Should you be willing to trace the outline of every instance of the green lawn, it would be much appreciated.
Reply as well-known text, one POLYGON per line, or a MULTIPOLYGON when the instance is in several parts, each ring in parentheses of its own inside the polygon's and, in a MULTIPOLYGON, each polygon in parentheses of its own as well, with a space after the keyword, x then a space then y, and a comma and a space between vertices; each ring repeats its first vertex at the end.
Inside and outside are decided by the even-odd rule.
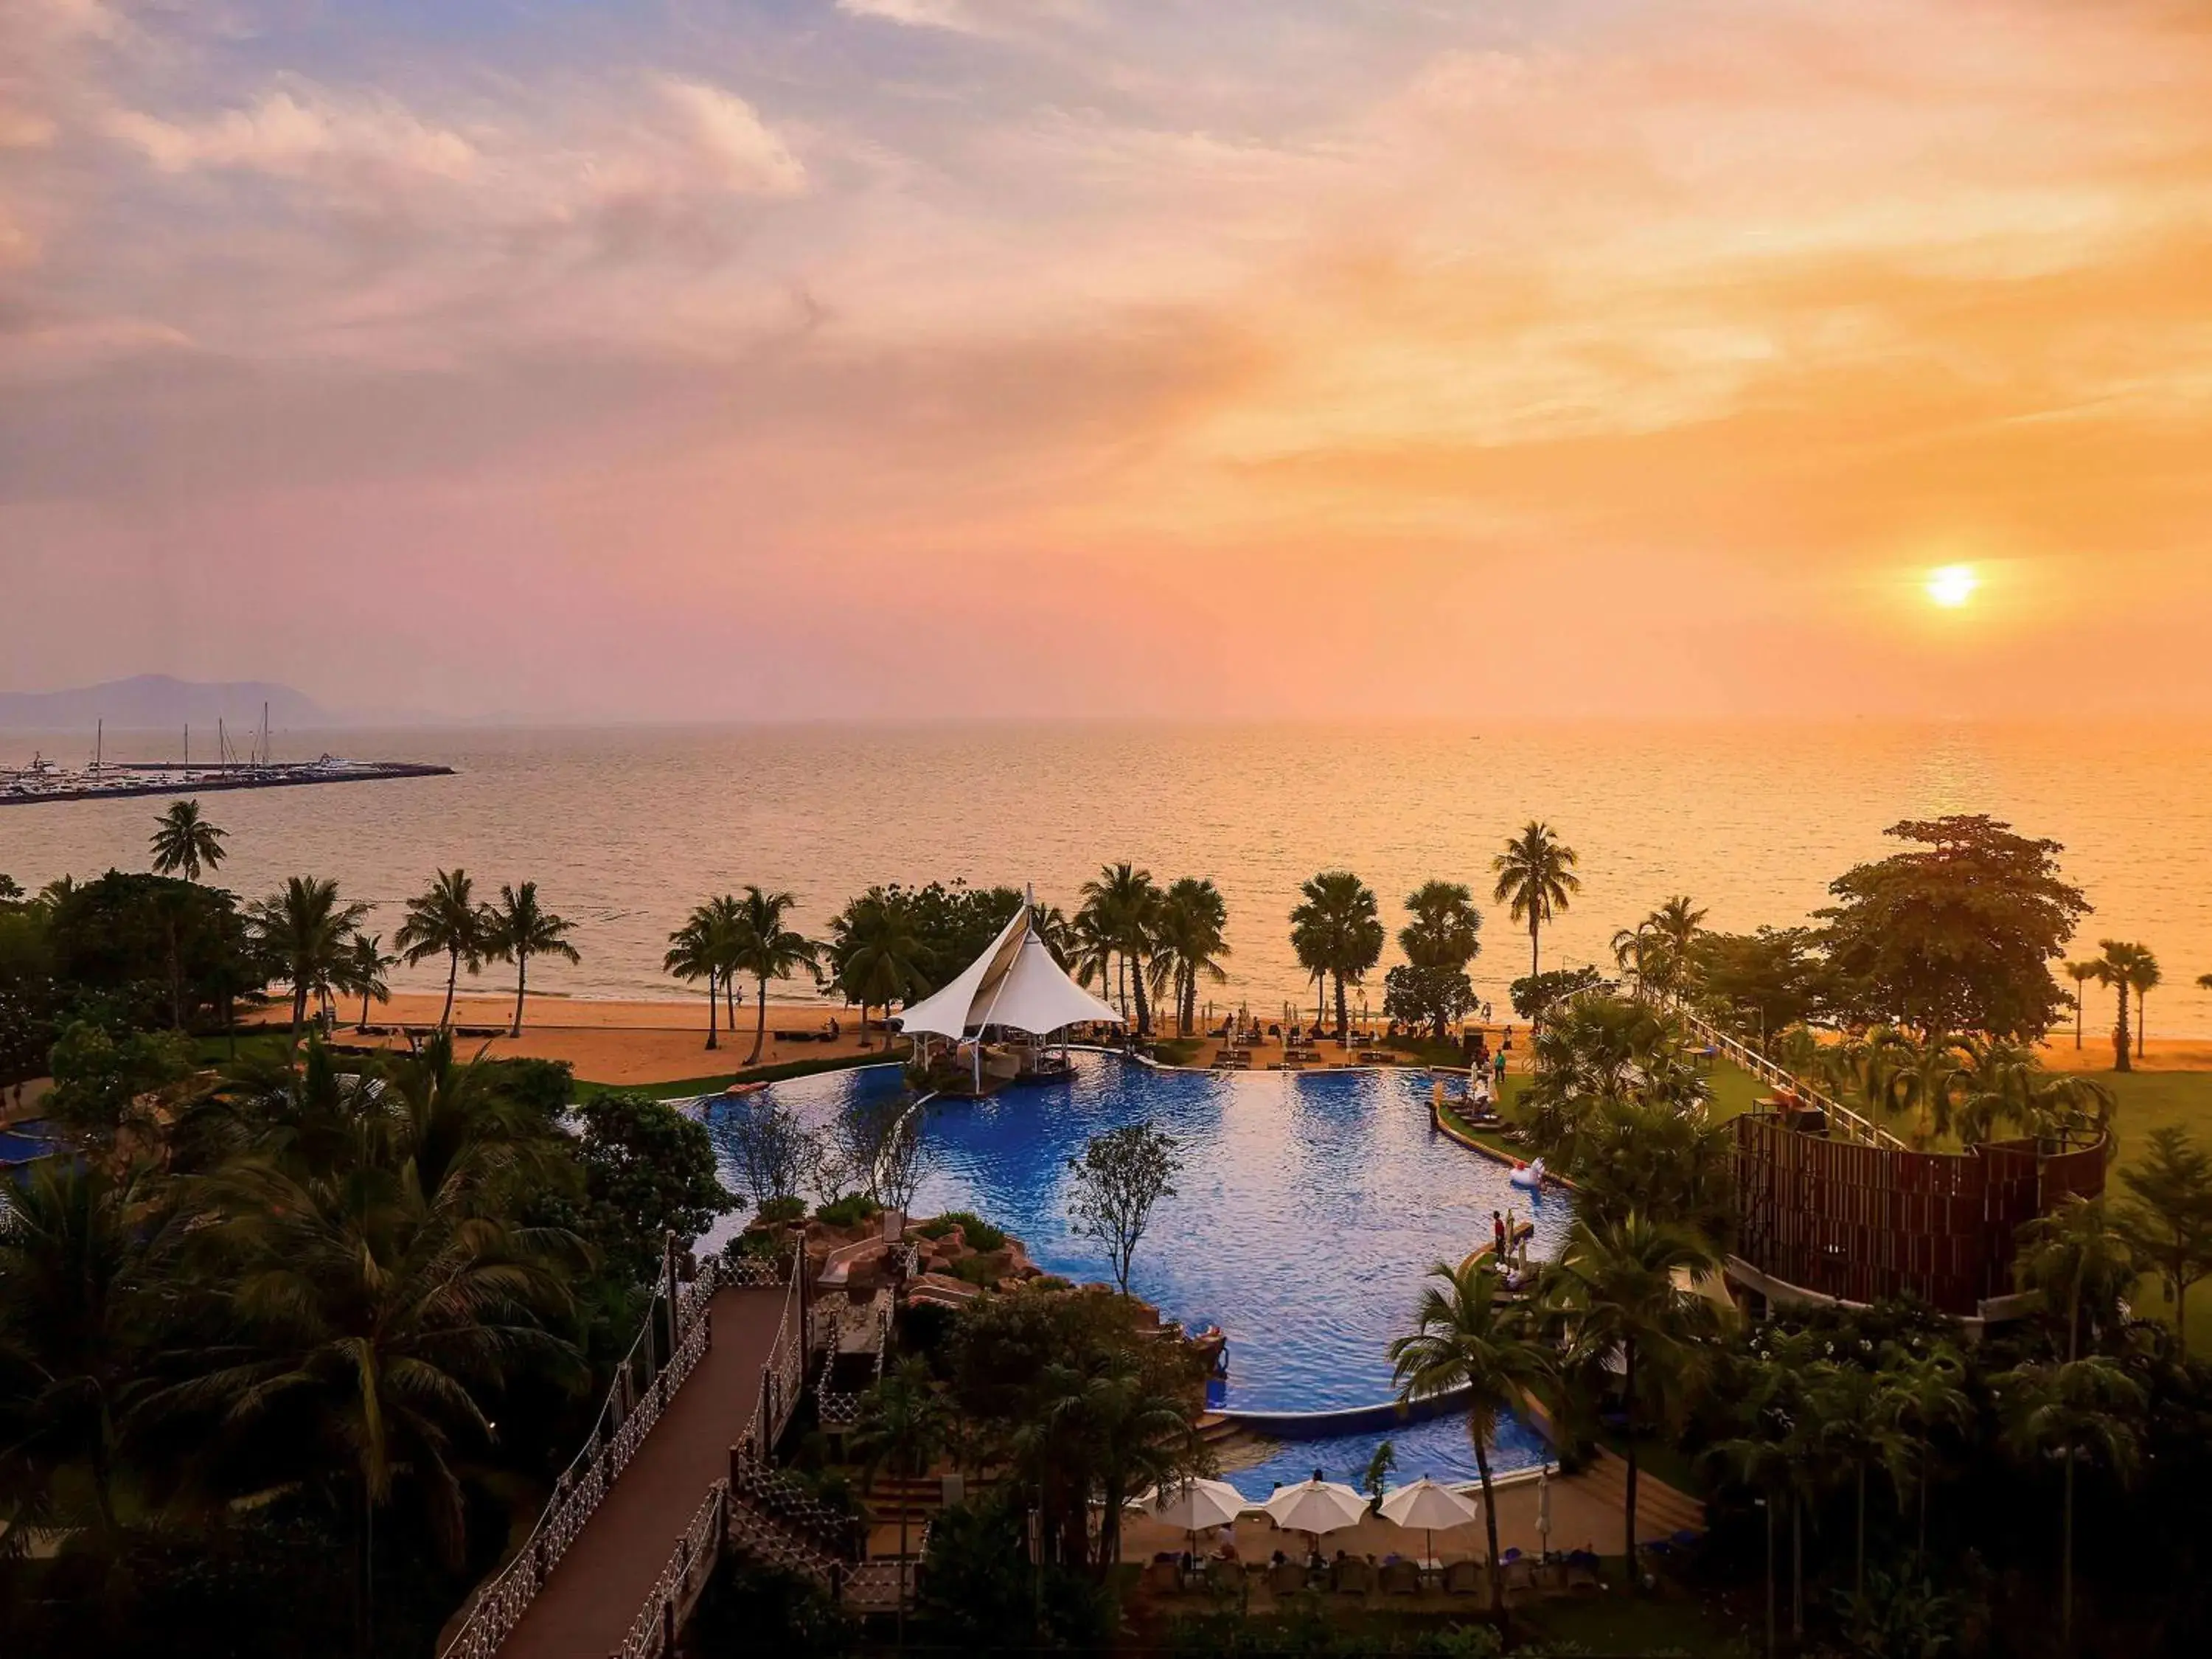
MULTIPOLYGON (((2096 1074, 2116 1095, 2114 1125, 2119 1156, 2109 1188, 2115 1199, 2124 1199, 2127 1191, 2121 1178, 2130 1164, 2146 1152, 2152 1130, 2172 1124, 2186 1129, 2200 1145, 2212 1148, 2212 1072, 2147 1072, 2096 1074)), ((2187 1336, 2192 1354, 2212 1353, 2212 1285, 2199 1283, 2189 1298, 2187 1336)), ((2172 1321, 2174 1312, 2155 1276, 2147 1276, 2139 1286, 2134 1303, 2138 1313, 2172 1321)))
POLYGON ((1548 1598, 1516 1607, 1513 1615, 1517 1642, 1533 1641, 1601 1659, 1674 1653, 1701 1659, 1748 1659, 1762 1644, 1759 1632, 1740 1619, 1676 1586, 1663 1583, 1656 1592, 1632 1597, 1620 1589, 1619 1559, 1603 1560, 1601 1571, 1608 1588, 1599 1595, 1548 1598))

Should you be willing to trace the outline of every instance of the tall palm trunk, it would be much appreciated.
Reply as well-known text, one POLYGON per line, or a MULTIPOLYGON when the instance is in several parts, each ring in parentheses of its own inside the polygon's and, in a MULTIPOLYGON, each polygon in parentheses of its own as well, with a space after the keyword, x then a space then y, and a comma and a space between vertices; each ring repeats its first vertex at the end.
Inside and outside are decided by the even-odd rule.
POLYGON ((372 995, 371 992, 365 988, 362 993, 363 998, 361 1018, 357 1028, 358 1031, 366 1032, 369 1024, 372 995))
POLYGON ((765 975, 758 978, 757 1013, 755 1042, 746 1063, 749 1067, 758 1061, 764 1044, 765 1024, 765 991, 767 981, 765 975))
POLYGON ((295 1045, 306 1016, 307 994, 305 981, 301 981, 295 983, 291 1025, 291 1037, 295 1045))
POLYGON ((718 975, 711 969, 708 979, 708 994, 709 1003, 709 1030, 705 1047, 708 1051, 719 1048, 718 1018, 720 1008, 721 986, 718 975))
POLYGON ((2139 988, 2136 994, 2136 1054, 2138 1059, 2147 1058, 2147 1023, 2146 991, 2139 988))
POLYGON ((459 951, 458 948, 449 951, 449 972, 448 983, 440 1023, 441 1030, 449 1028, 452 1022, 453 1010, 457 988, 459 951))
POLYGON ((1626 1449, 1624 1510, 1626 1546, 1625 1549, 1626 1583, 1632 1594, 1638 1585, 1636 1522, 1639 1465, 1638 1461, 1636 1415, 1638 1353, 1633 1337, 1624 1342, 1624 1437, 1626 1449))
POLYGON ((1340 971, 1334 975, 1335 994, 1336 1031, 1340 1042, 1345 1042, 1348 1035, 1348 1018, 1347 995, 1345 977, 1340 971))
POLYGON ((2125 1073, 2132 1070, 2130 1013, 2130 988, 2123 981, 2118 991, 2118 1022, 2116 1042, 2116 1070, 2125 1073))
POLYGON ((1531 942, 1531 977, 1536 976, 1540 970, 1540 923, 1532 911, 1529 925, 1531 942))
POLYGON ((520 1038, 522 1030, 526 989, 526 968, 528 952, 517 948, 516 956, 518 977, 516 1002, 510 1032, 511 1038, 520 1038))
POLYGON ((1142 957, 1132 956, 1127 958, 1131 965, 1128 977, 1134 997, 1138 1036, 1151 1036, 1150 1010, 1145 990, 1142 957))
POLYGON ((1483 1510, 1486 1533, 1488 1581, 1492 1617, 1501 1616, 1504 1609, 1502 1575, 1499 1559, 1499 1543, 1492 1474, 1482 1434, 1478 1429, 1474 1436, 1475 1456, 1483 1497, 1483 1510))

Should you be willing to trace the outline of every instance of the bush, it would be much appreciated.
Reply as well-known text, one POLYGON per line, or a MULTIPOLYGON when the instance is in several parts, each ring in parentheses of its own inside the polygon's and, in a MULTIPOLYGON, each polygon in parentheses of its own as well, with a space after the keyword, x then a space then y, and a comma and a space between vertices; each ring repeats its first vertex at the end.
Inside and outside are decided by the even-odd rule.
POLYGON ((539 1058, 522 1057, 484 1060, 498 1092, 536 1112, 550 1123, 558 1121, 566 1113, 574 1092, 574 1071, 569 1062, 539 1058))
POLYGON ((763 1224, 786 1224, 804 1220, 807 1208, 803 1199, 795 1195, 770 1199, 760 1204, 757 1219, 763 1224))
POLYGON ((1024 1516, 1011 1498, 995 1492, 942 1510, 932 1526, 920 1583, 920 1613, 938 1645, 981 1652, 1104 1647, 1111 1641, 1120 1612, 1111 1592, 1084 1574, 1055 1565, 1034 1569, 1028 1564, 1024 1516))
POLYGON ((816 1212, 816 1218, 830 1227, 845 1228, 860 1225, 873 1219, 881 1213, 881 1206, 864 1194, 854 1193, 843 1195, 821 1206, 816 1212))
POLYGON ((1007 1234, 969 1211, 947 1212, 934 1218, 929 1226, 937 1230, 926 1234, 932 1238, 943 1237, 955 1224, 961 1229, 965 1243, 973 1251, 988 1253, 1004 1249, 1007 1242, 1007 1234))

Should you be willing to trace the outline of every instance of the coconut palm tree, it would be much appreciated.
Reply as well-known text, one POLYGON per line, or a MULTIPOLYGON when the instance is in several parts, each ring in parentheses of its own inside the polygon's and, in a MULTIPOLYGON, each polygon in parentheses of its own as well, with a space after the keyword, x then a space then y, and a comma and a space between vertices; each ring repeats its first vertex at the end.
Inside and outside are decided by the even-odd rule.
POLYGON ((2048 1311, 2064 1322, 2066 1358, 2078 1358, 2085 1322, 2093 1332, 2110 1333, 2122 1325, 2124 1299, 2142 1267, 2127 1237, 2115 1226, 2106 1199, 2099 1198, 2070 1198, 2022 1228, 2014 1269, 2022 1288, 2041 1291, 2048 1311))
POLYGON ((1154 996, 1167 994, 1173 1000, 1179 1034, 1188 1036, 1196 1022, 1197 988, 1201 980, 1217 984, 1227 981, 1219 961, 1231 953, 1224 938, 1226 917, 1225 902, 1211 878, 1182 878, 1170 884, 1161 897, 1154 928, 1155 953, 1149 969, 1154 996))
POLYGON ((519 887, 503 884, 499 902, 489 909, 483 951, 485 959, 514 963, 517 969, 517 996, 509 1036, 515 1038, 521 1035, 526 993, 527 963, 532 956, 551 956, 575 963, 580 961, 580 953, 568 938, 572 923, 540 906, 535 881, 524 881, 519 887))
POLYGON ((887 1015, 893 1001, 910 1002, 931 989, 930 974, 936 967, 932 951, 921 940, 907 904, 878 888, 873 888, 849 902, 833 921, 829 955, 835 987, 860 1006, 861 1030, 865 1042, 869 1006, 882 1006, 887 1015))
POLYGON ((2167 1298, 2173 1302, 2179 1356, 2185 1361, 2187 1353, 2186 1297, 2192 1285, 2212 1273, 2212 1158, 2178 1125, 2163 1125, 2151 1131, 2148 1150, 2134 1166, 2121 1172, 2130 1197, 2118 1216, 2118 1227, 2142 1260, 2154 1263, 2167 1298))
POLYGON ((399 961, 397 956, 383 953, 380 935, 371 935, 356 930, 347 942, 339 972, 333 981, 337 990, 347 995, 359 994, 362 1000, 358 1030, 366 1031, 369 1022, 371 1001, 387 1002, 392 993, 385 973, 399 961))
POLYGON ((1575 869, 1579 859, 1573 849, 1565 845, 1547 825, 1533 820, 1492 860, 1496 880, 1492 900, 1509 905, 1512 921, 1527 923, 1531 941, 1531 977, 1540 971, 1540 929, 1569 907, 1581 884, 1575 869))
POLYGON ((228 854, 223 846, 227 833, 204 819, 199 802, 196 799, 173 801, 158 820, 150 841, 155 873, 165 875, 182 874, 188 882, 197 882, 204 871, 212 873, 228 854))
POLYGON ((1149 872, 1125 862, 1102 867, 1099 877, 1084 884, 1082 911, 1092 915, 1091 928, 1109 942, 1119 960, 1118 982, 1134 1000, 1137 1035, 1151 1034, 1150 1006, 1146 994, 1146 965, 1154 948, 1162 896, 1149 872))
POLYGON ((273 976, 288 981, 293 988, 292 1036, 296 1042, 312 995, 319 1002, 332 994, 343 974, 356 925, 370 908, 365 902, 341 903, 336 880, 308 877, 290 877, 283 890, 258 902, 248 915, 250 938, 269 962, 273 976))
POLYGON ((430 888, 407 902, 405 917, 393 939, 409 966, 444 954, 449 960, 448 982, 440 1022, 441 1028, 450 1025, 459 975, 464 965, 473 975, 481 970, 493 933, 492 912, 474 900, 472 880, 458 866, 451 871, 439 870, 430 888))
POLYGON ((1713 913, 1702 908, 1686 894, 1678 894, 1643 920, 1662 948, 1662 971, 1667 995, 1680 995, 1690 969, 1690 952, 1705 927, 1705 916, 1713 913))
POLYGON ((1417 1310, 1413 1333, 1394 1339, 1389 1350, 1401 1398, 1407 1401, 1464 1389, 1468 1426, 1483 1492, 1483 1510, 1487 1534, 1491 1601, 1493 1614, 1504 1607, 1496 1510, 1489 1453, 1500 1417, 1517 1411, 1529 1391, 1547 1388, 1555 1378, 1550 1351, 1523 1308, 1500 1299, 1501 1280, 1487 1262, 1471 1257, 1456 1268, 1440 1262, 1429 1271, 1417 1310))
POLYGON ((711 905, 696 906, 684 924, 668 936, 669 948, 664 955, 664 971, 689 983, 705 980, 709 1008, 709 1026, 705 1046, 708 1050, 718 1049, 721 963, 728 953, 711 905))
POLYGON ((769 980, 786 981, 802 966, 819 975, 820 946, 784 924, 784 916, 798 902, 790 892, 768 893, 757 885, 748 885, 738 908, 733 951, 729 964, 733 977, 739 973, 751 975, 757 983, 757 1027, 754 1044, 745 1065, 757 1062, 765 1041, 765 992, 769 980))
POLYGON ((2098 983, 2118 992, 2118 1024, 2115 1029, 2116 1071, 2132 1071, 2130 1001, 2138 963, 2145 954, 2142 945, 2132 942, 2107 939, 2100 941, 2100 956, 2093 965, 2098 983))
POLYGON ((9 1190, 0 1225, 0 1516, 11 1525, 70 1528, 88 1518, 106 1540, 117 1526, 117 1488, 129 1474, 133 1433, 156 1382, 145 1351, 173 1295, 166 1269, 179 1237, 149 1168, 112 1170, 94 1160, 46 1159, 9 1190), (74 1504, 88 1499, 91 1515, 76 1514, 74 1504))
POLYGON ((1102 1577, 1120 1560, 1121 1515, 1136 1493, 1199 1473, 1205 1455, 1185 1400, 1157 1386, 1136 1356, 1122 1348, 1095 1348, 1073 1362, 1048 1364, 1041 1379, 1036 1419, 1041 1432, 1022 1449, 1057 1457, 1078 1469, 1100 1516, 1091 1560, 1102 1577))
POLYGON ((2148 991, 2158 988, 2162 981, 2162 971, 2154 954, 2147 948, 2139 948, 2127 970, 2127 984, 2135 991, 2136 999, 2136 1040, 2137 1059, 2145 1059, 2147 1048, 2147 1014, 2144 1000, 2148 991))
POLYGON ((1620 1356, 1626 1451, 1625 1514, 1626 1569, 1632 1589, 1635 1583, 1636 1527, 1640 1437, 1652 1408, 1669 1392, 1683 1393, 1697 1381, 1715 1322, 1711 1304, 1677 1281, 1709 1273, 1718 1263, 1710 1243, 1688 1229, 1656 1224, 1633 1212, 1620 1218, 1574 1223, 1561 1256, 1545 1275, 1541 1303, 1564 1340, 1562 1370, 1583 1378, 1603 1377, 1608 1356, 1620 1356))
POLYGON ((1301 885, 1302 902, 1291 913, 1293 944, 1304 963, 1311 950, 1320 967, 1334 979, 1337 1037, 1344 1042, 1349 1025, 1347 986, 1363 979, 1379 960, 1387 935, 1375 892, 1349 870, 1322 872, 1301 885))
POLYGON ((2102 1463, 2117 1479, 2126 1480, 2137 1461, 2139 1439, 2136 1423, 2146 1404, 2143 1390, 2119 1362, 2100 1355, 2051 1364, 2031 1363, 2001 1374, 1990 1382, 2009 1443, 2024 1456, 2041 1461, 2057 1452, 2063 1463, 2061 1572, 2061 1644, 2071 1647, 2076 1470, 2084 1458, 2102 1463))
POLYGON ((1881 1357, 1880 1414, 1910 1451, 1899 1466, 1910 1470, 1917 1505, 1916 1559, 1925 1559, 1928 1501, 1934 1470, 1933 1436, 1940 1430, 1961 1427, 1972 1421, 1973 1407, 1964 1389, 1966 1369, 1955 1350, 1942 1343, 1917 1354, 1893 1343, 1881 1357))
POLYGON ((2086 1012, 2086 985, 2099 977, 2097 963, 2094 960, 2069 961, 2063 964, 2064 973, 2075 985, 2073 999, 2076 1011, 2076 1048, 2079 1052, 2084 1047, 2086 1012))
POLYGON ((453 1160, 434 1184, 421 1179, 422 1152, 398 1116, 380 1109, 356 1116, 331 1164, 303 1169, 253 1158, 228 1165, 204 1183, 208 1245, 234 1264, 233 1309, 245 1332, 244 1353, 226 1350, 217 1365, 174 1392, 179 1405, 214 1409, 225 1436, 253 1443, 281 1469, 311 1480, 338 1468, 362 1521, 363 1608, 373 1608, 374 1519, 404 1478, 418 1498, 444 1559, 457 1566, 464 1542, 459 1455, 494 1437, 488 1407, 508 1366, 525 1355, 562 1367, 574 1364, 574 1351, 545 1328, 568 1304, 545 1254, 553 1237, 504 1224, 479 1201, 478 1171, 468 1160, 453 1160))

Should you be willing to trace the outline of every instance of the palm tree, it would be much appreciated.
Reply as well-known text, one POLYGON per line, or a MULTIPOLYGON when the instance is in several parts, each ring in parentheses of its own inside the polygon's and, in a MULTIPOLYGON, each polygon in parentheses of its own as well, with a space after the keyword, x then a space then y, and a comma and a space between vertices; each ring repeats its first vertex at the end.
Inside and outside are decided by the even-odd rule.
MULTIPOLYGON (((853 1457, 870 1476, 881 1470, 910 1480, 925 1475, 948 1441, 948 1419, 945 1407, 932 1382, 927 1360, 909 1356, 884 1374, 866 1396, 849 1443, 853 1457)), ((898 1638, 902 1646, 908 1577, 908 1528, 910 1504, 900 1502, 898 1638)))
POLYGON ((2085 988, 2087 982, 2099 978, 2098 965, 2094 960, 2070 961, 2063 963, 2063 971, 2076 987, 2073 996, 2077 1015, 2076 1048, 2078 1052, 2084 1047, 2086 1010, 2085 988))
POLYGON ((393 939, 409 966, 442 954, 449 957, 448 981, 440 1027, 450 1025, 459 973, 465 965, 472 975, 481 971, 492 935, 492 912, 474 900, 472 880, 458 866, 451 871, 439 870, 430 888, 408 902, 404 918, 393 939))
POLYGON ((362 1519, 363 1608, 373 1608, 374 1517, 404 1474, 419 1495, 442 1555, 458 1565, 465 1537, 457 1450, 494 1437, 486 1407, 507 1365, 525 1353, 572 1364, 574 1350, 547 1332, 543 1321, 568 1305, 544 1252, 566 1237, 509 1228, 479 1202, 477 1169, 468 1159, 452 1160, 434 1183, 419 1175, 422 1153, 403 1119, 380 1109, 344 1125, 341 1156, 319 1167, 297 1168, 257 1158, 226 1166, 204 1188, 211 1243, 236 1263, 233 1306, 247 1334, 246 1351, 177 1390, 179 1404, 216 1407, 223 1428, 314 1473, 343 1466, 362 1519))
POLYGON ((1201 979, 1217 984, 1227 981, 1219 961, 1231 953, 1224 938, 1227 912, 1223 896, 1210 878, 1182 878, 1170 884, 1161 897, 1154 929, 1156 950, 1150 969, 1154 995, 1165 993, 1172 997, 1179 1034, 1188 1036, 1196 1019, 1197 988, 1201 979))
POLYGON ((172 1292, 162 1269, 177 1233, 166 1225, 150 1170, 111 1170, 87 1159, 54 1158, 44 1162, 10 1190, 0 1225, 0 1378, 6 1378, 5 1446, 0 1455, 8 1497, 0 1499, 0 1516, 12 1526, 71 1527, 70 1496, 88 1497, 102 1537, 112 1536, 117 1522, 116 1486, 128 1472, 134 1426, 154 1385, 145 1344, 172 1292))
POLYGON ((319 1002, 332 994, 343 974, 356 925, 370 909, 365 902, 340 903, 336 880, 309 877, 292 877, 282 891, 258 902, 248 915, 248 925, 254 944, 268 958, 274 976, 287 981, 293 987, 292 1037, 296 1041, 312 994, 319 1002))
POLYGON ((357 994, 363 998, 358 1030, 366 1031, 369 1022, 371 1001, 387 1002, 392 993, 385 972, 399 962, 398 957, 382 952, 380 935, 369 935, 357 930, 349 937, 334 985, 337 990, 348 995, 357 994))
POLYGON ((1647 917, 1645 925, 1662 940, 1668 952, 1671 978, 1678 982, 1710 912, 1698 906, 1688 895, 1678 895, 1667 901, 1647 917))
POLYGON ((2129 1239, 2115 1227, 2106 1199, 2070 1198, 2022 1228, 2014 1271, 2023 1288, 2042 1291, 2047 1310, 2065 1320, 2067 1359, 2078 1357, 2085 1315, 2094 1329, 2110 1332, 2122 1322, 2123 1299, 2141 1273, 2141 1264, 2129 1239))
POLYGON ((865 1043, 870 1006, 881 1006, 887 1014, 893 1001, 909 1002, 931 989, 927 971, 934 965, 932 954, 916 932, 910 910, 903 902, 876 887, 850 902, 833 921, 830 953, 835 984, 843 994, 860 1005, 861 1034, 865 1043))
POLYGON ((2125 1073, 2132 1070, 2130 1013, 2130 999, 2138 963, 2146 953, 2142 945, 2130 942, 2108 939, 2099 941, 2101 956, 2093 963, 2094 976, 2101 985, 2118 991, 2118 1024, 2115 1030, 2116 1070, 2125 1073))
POLYGON ((1972 1405, 1963 1387, 1966 1371, 1956 1352, 1947 1345, 1938 1344, 1924 1353, 1911 1353, 1894 1345, 1882 1356, 1881 1415, 1912 1449, 1910 1462, 1917 1504, 1916 1559, 1925 1560, 1928 1498, 1933 1474, 1932 1435, 1940 1429, 1961 1427, 1972 1420, 1972 1405))
POLYGON ((1145 968, 1154 946, 1161 897, 1149 872, 1125 862, 1102 867, 1099 877, 1084 884, 1082 912, 1092 915, 1092 929, 1109 942, 1119 958, 1121 983, 1134 1000, 1138 1036, 1148 1036, 1151 1031, 1150 1006, 1146 995, 1145 968))
POLYGON ((499 902, 489 909, 482 948, 485 959, 512 962, 517 966, 517 998, 509 1036, 515 1038, 521 1035, 526 992, 527 962, 533 956, 554 956, 574 964, 581 958, 567 937, 572 924, 540 907, 535 881, 525 881, 518 887, 503 884, 499 902))
POLYGON ((150 842, 155 873, 167 875, 181 872, 188 882, 197 882, 204 871, 213 872, 227 855, 223 844, 227 834, 203 818, 200 805, 196 799, 174 801, 159 818, 150 842))
POLYGON ((1047 1365, 1039 1388, 1039 1425, 1044 1431, 1030 1446, 1078 1468, 1101 1513, 1091 1560, 1103 1577, 1120 1559, 1121 1516, 1131 1498, 1142 1490, 1199 1473, 1205 1454, 1184 1400, 1156 1386, 1136 1356, 1124 1349, 1095 1350, 1075 1363, 1047 1365))
POLYGON ((1703 1345, 1714 1327, 1711 1306, 1678 1282, 1678 1275, 1692 1279, 1712 1271, 1718 1261, 1710 1243, 1691 1230, 1660 1224, 1632 1213, 1619 1219, 1575 1222, 1559 1260, 1547 1272, 1542 1299, 1547 1316, 1559 1324, 1565 1341, 1563 1368, 1583 1377, 1603 1376, 1607 1357, 1620 1355, 1626 1451, 1625 1515, 1626 1569, 1631 1587, 1636 1583, 1638 1443, 1646 1407, 1667 1388, 1680 1389, 1693 1382, 1704 1362, 1703 1345))
POLYGON ((2187 1358, 2186 1296, 2192 1285, 2212 1273, 2212 1159, 2179 1125, 2163 1125, 2151 1131, 2149 1149, 2136 1166, 2121 1171, 2131 1197, 2118 1216, 2118 1228, 2141 1258, 2156 1264, 2166 1297, 2173 1302, 2179 1358, 2187 1358))
POLYGON ((1334 978, 1337 1039, 1342 1042, 1348 1033, 1347 984, 1358 981, 1379 960, 1387 935, 1375 893, 1350 870, 1325 871, 1302 884, 1302 902, 1291 914, 1293 945, 1304 963, 1311 951, 1319 967, 1334 978))
POLYGON ((2061 1644, 2070 1649, 2073 1617, 2073 1571, 2076 1468, 2083 1455, 2099 1459, 2118 1477, 2125 1480, 2136 1462, 2138 1437, 2132 1420, 2144 1407, 2144 1392, 2120 1363, 2101 1355, 2054 1364, 2027 1363, 1992 1379, 1992 1389, 2006 1425, 2007 1437, 2020 1453, 2040 1460, 2057 1451, 2063 1460, 2061 1600, 2061 1644))
POLYGON ((709 1008, 709 1027, 705 1045, 708 1050, 718 1049, 721 964, 728 953, 726 940, 710 904, 696 907, 683 927, 668 935, 669 947, 664 957, 664 971, 690 983, 705 980, 709 1008))
POLYGON ((1854 1595, 1863 1595, 1865 1587, 1867 1476, 1876 1462, 1893 1468, 1903 1455, 1905 1440, 1884 1416, 1881 1382, 1873 1372, 1856 1364, 1822 1365, 1813 1395, 1821 1448, 1834 1467, 1849 1474, 1855 1492, 1854 1595))
POLYGON ((1492 901, 1509 904, 1512 921, 1527 923, 1531 940, 1531 977, 1539 972, 1540 928, 1570 907, 1572 896, 1580 890, 1580 879, 1574 871, 1579 859, 1573 849, 1564 845, 1547 825, 1534 820, 1493 859, 1492 867, 1497 878, 1492 901))
POLYGON ((733 952, 728 966, 737 973, 750 974, 757 984, 756 1040, 745 1065, 751 1066, 758 1060, 765 1039, 765 991, 769 980, 785 981, 803 966, 818 973, 819 949, 816 943, 783 925, 784 915, 798 901, 790 892, 766 893, 757 885, 748 885, 739 906, 733 952))
POLYGON ((2155 957, 2148 948, 2140 948, 2128 967, 2127 983, 2136 994, 2136 1042, 2137 1059, 2146 1058, 2147 1047, 2147 1013, 2143 1001, 2149 989, 2156 988, 2162 982, 2162 971, 2155 957))
POLYGON ((1549 1384, 1553 1376, 1551 1354, 1522 1308, 1500 1300, 1501 1281, 1487 1263, 1472 1257, 1455 1269, 1442 1262, 1431 1267, 1419 1304, 1414 1333, 1395 1339, 1389 1350, 1401 1399, 1408 1401, 1447 1392, 1466 1390, 1468 1431, 1482 1486, 1492 1613, 1503 1611, 1503 1592, 1494 1494, 1488 1454, 1500 1416, 1518 1410, 1527 1391, 1549 1384))

